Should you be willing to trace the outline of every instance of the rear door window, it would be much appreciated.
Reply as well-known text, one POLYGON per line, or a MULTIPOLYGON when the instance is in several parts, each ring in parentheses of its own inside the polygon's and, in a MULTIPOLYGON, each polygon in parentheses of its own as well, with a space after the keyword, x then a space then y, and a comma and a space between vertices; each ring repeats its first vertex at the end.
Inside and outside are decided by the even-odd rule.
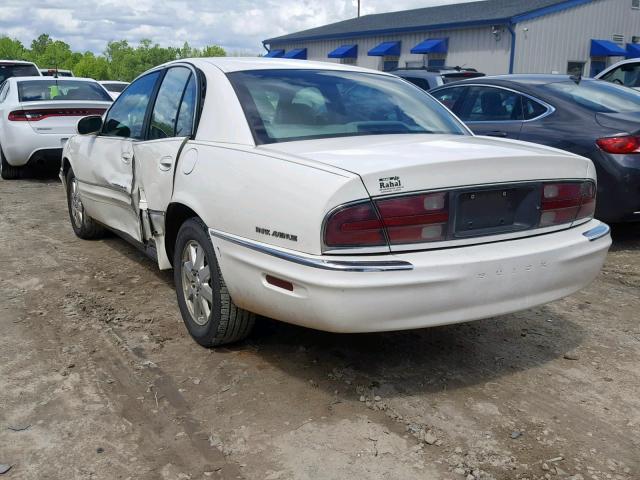
POLYGON ((129 88, 118 97, 106 116, 102 133, 102 135, 124 137, 139 139, 143 138, 145 117, 149 104, 150 100, 160 73, 159 71, 155 71, 144 76, 133 82, 129 88))
POLYGON ((522 97, 522 101, 523 117, 524 120, 531 120, 539 117, 544 114, 548 111, 547 107, 532 99, 527 97, 522 97))
POLYGON ((461 119, 466 122, 486 122, 509 121, 519 121, 523 120, 522 111, 521 95, 512 91, 498 88, 481 86, 474 86, 469 88, 466 96, 458 114, 461 119))
POLYGON ((148 139, 158 139, 174 137, 176 130, 176 124, 178 120, 179 113, 186 87, 192 74, 188 68, 184 67, 173 67, 168 70, 163 80, 157 95, 151 117, 151 121, 148 139))

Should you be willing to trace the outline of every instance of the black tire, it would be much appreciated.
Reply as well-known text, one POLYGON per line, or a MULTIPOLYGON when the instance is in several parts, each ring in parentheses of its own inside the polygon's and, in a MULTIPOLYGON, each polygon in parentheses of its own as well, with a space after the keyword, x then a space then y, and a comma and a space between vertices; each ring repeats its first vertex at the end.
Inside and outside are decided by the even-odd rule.
POLYGON ((105 228, 99 224, 85 212, 81 202, 79 198, 75 199, 76 203, 75 207, 81 210, 81 215, 78 219, 74 214, 72 203, 74 201, 73 196, 73 186, 75 181, 75 176, 71 168, 66 175, 66 193, 69 216, 74 233, 81 239, 90 240, 101 238, 105 235, 105 228))
POLYGON ((240 341, 249 335, 255 323, 255 314, 238 307, 233 303, 219 268, 207 229, 203 222, 197 218, 191 218, 183 223, 177 235, 173 262, 175 287, 179 306, 183 320, 190 334, 196 342, 205 347, 211 347, 240 341), (197 265, 197 261, 192 262, 196 267, 188 270, 183 266, 188 259, 189 248, 201 248, 204 254, 201 270, 197 265), (210 289, 211 300, 208 315, 205 308, 196 313, 195 304, 206 295, 203 293, 208 285, 210 289), (208 280, 205 273, 201 281, 197 272, 205 272, 208 266, 208 280), (191 280, 185 275, 191 275, 191 280))
POLYGON ((21 171, 22 171, 21 167, 11 166, 7 161, 3 152, 0 147, 0 174, 1 178, 7 180, 11 180, 20 178, 21 171))

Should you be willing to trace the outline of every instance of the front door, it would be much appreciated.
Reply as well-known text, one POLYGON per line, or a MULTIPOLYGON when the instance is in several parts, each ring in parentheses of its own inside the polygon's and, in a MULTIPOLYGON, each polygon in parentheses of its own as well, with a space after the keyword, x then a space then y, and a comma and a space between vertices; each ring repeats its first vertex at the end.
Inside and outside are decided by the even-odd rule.
POLYGON ((160 72, 156 71, 138 79, 116 100, 106 115, 102 131, 91 140, 83 157, 83 162, 79 162, 75 167, 83 202, 88 214, 100 222, 138 241, 142 240, 140 224, 134 187, 134 177, 136 158, 135 144, 142 140, 145 133, 145 120, 160 72))

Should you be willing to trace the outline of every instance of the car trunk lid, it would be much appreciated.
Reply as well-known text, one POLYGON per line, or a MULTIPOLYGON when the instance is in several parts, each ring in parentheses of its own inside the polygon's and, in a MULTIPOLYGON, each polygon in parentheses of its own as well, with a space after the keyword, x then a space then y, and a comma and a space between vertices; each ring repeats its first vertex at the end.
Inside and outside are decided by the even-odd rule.
POLYGON ((265 145, 258 148, 292 155, 342 169, 359 175, 372 197, 407 192, 469 186, 564 178, 585 178, 590 164, 588 159, 552 148, 508 140, 462 135, 419 135, 394 135, 343 137, 330 139, 287 142, 265 145))
POLYGON ((640 112, 628 112, 606 113, 598 112, 596 115, 596 121, 603 127, 615 130, 621 133, 637 133, 640 129, 640 112))

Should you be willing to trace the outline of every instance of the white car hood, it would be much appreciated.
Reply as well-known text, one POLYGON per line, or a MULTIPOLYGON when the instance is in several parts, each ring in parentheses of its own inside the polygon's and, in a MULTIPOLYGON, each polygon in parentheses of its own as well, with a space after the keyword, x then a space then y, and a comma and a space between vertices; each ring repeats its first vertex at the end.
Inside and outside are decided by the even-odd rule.
POLYGON ((534 180, 591 178, 594 171, 590 160, 567 152, 530 143, 474 136, 420 134, 416 135, 397 135, 363 136, 287 142, 265 145, 257 148, 281 155, 290 156, 342 169, 360 175, 371 196, 400 192, 508 182, 534 180))

